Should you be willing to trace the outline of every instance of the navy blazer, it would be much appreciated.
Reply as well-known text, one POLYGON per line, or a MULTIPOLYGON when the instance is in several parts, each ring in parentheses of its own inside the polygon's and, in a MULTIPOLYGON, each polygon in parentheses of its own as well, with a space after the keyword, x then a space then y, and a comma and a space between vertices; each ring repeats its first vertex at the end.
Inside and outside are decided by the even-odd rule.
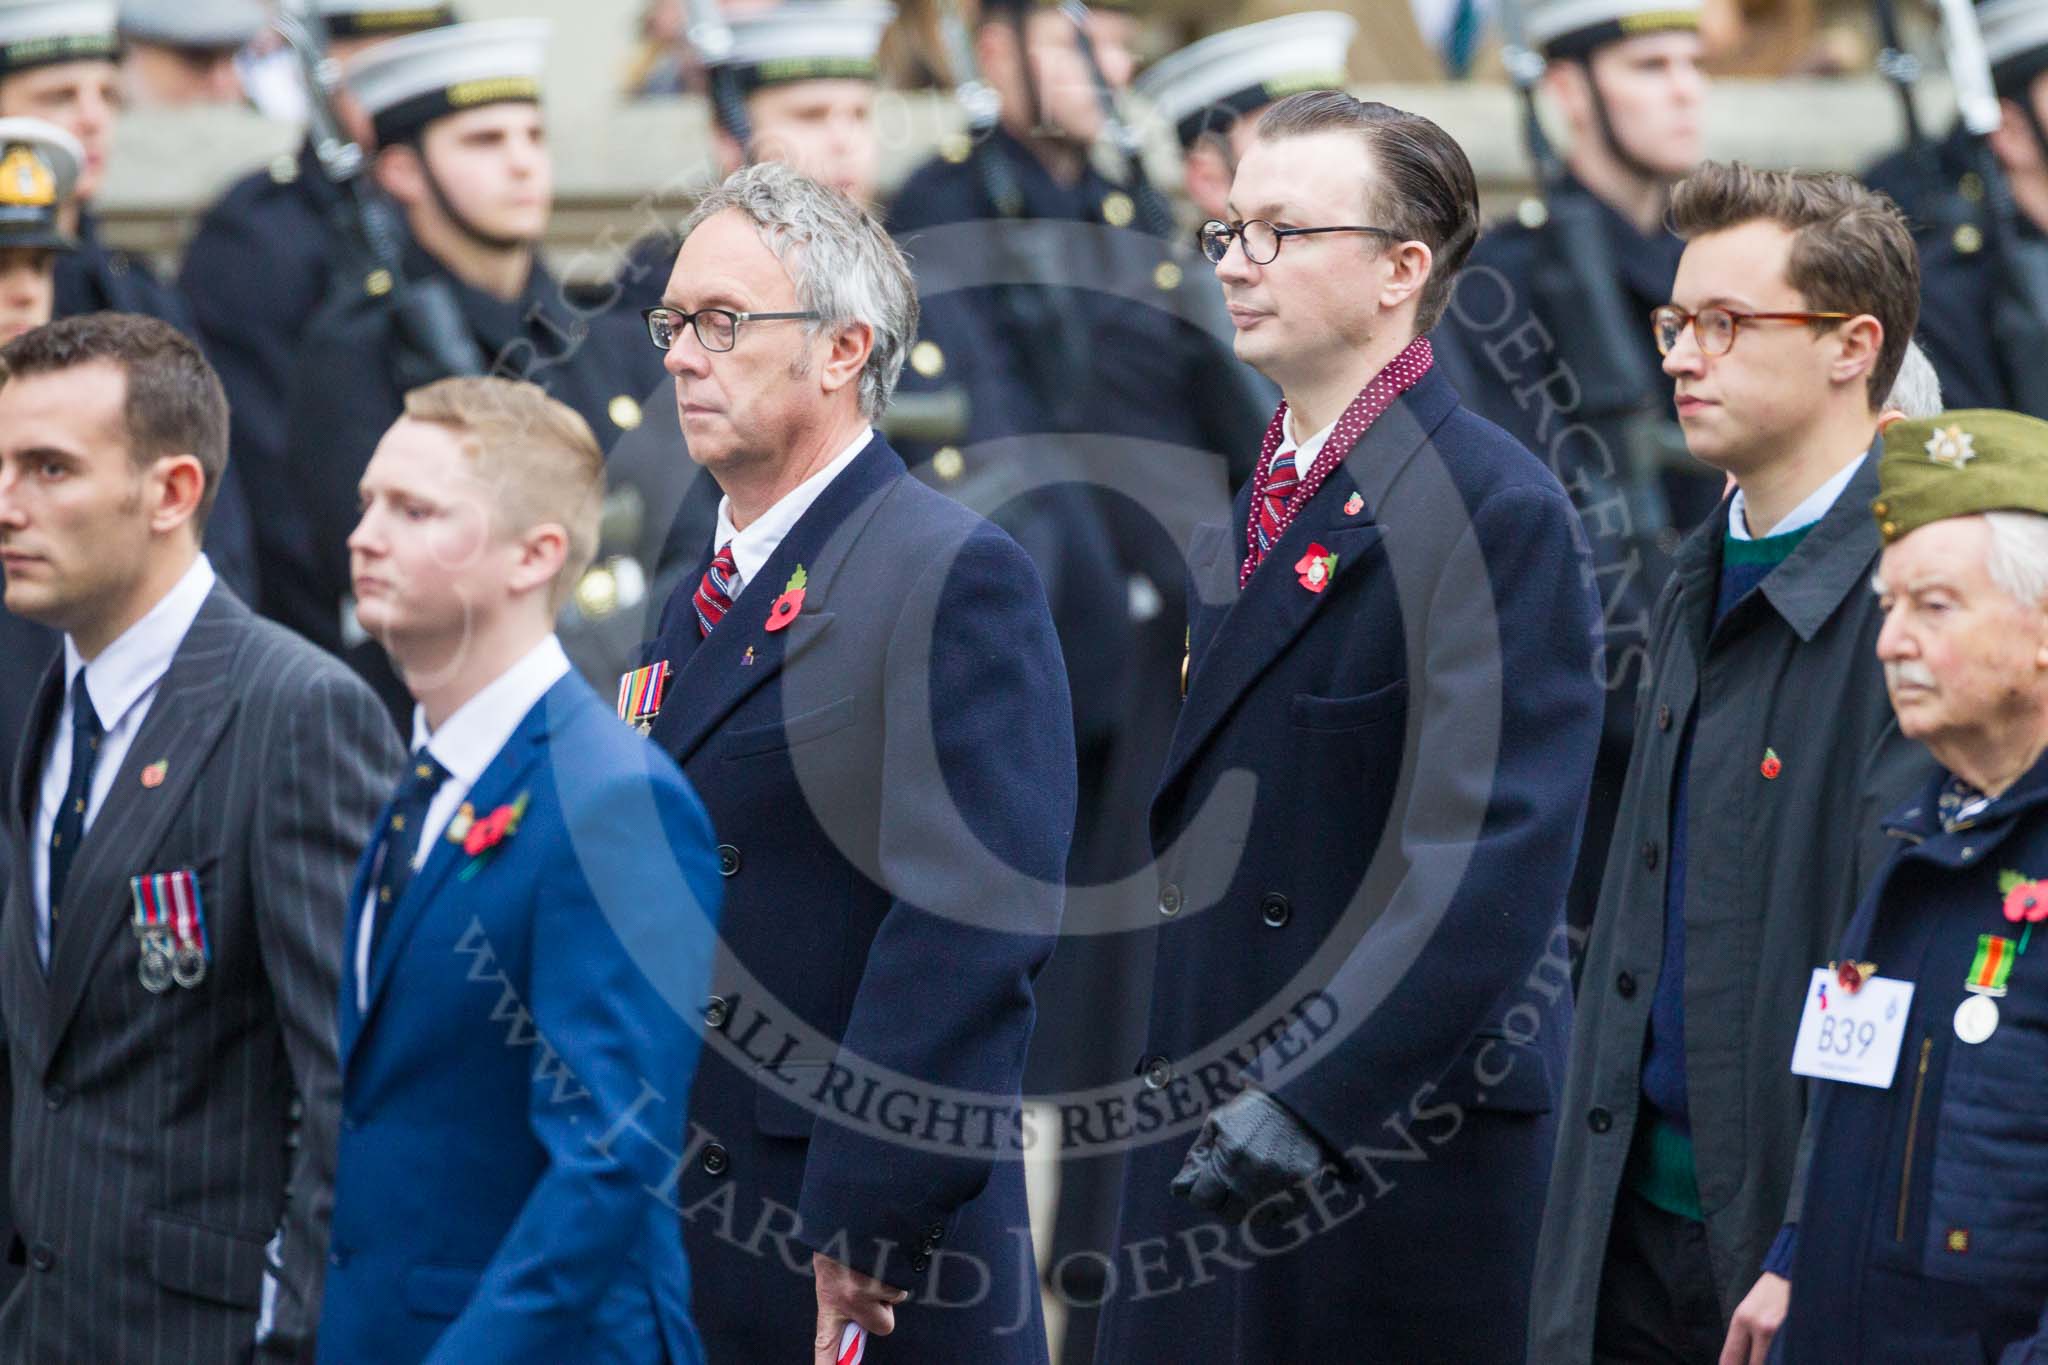
POLYGON ((899 1314, 885 1357, 893 1362, 1043 1362, 1045 1355, 1021 1166, 1020 1080, 1034 1013, 1032 984, 1057 931, 1076 794, 1071 710, 1050 614, 1029 558, 999 529, 915 480, 879 436, 822 491, 713 632, 701 641, 686 582, 674 595, 651 653, 676 669, 651 737, 680 762, 708 805, 728 882, 722 947, 705 1016, 714 1028, 691 1101, 687 1154, 678 1191, 696 1287, 694 1313, 713 1362, 802 1360, 816 1315, 809 1257, 814 1249, 918 1294, 899 1314), (773 630, 770 615, 801 565, 806 577, 800 611, 773 630))
POLYGON ((1506 433, 1462 409, 1450 384, 1432 369, 1370 427, 1239 591, 1250 490, 1239 496, 1232 523, 1196 535, 1189 689, 1151 817, 1161 883, 1149 1047, 1119 1108, 1104 1105, 1092 1133, 1104 1143, 1131 1142, 1118 1245, 1135 1250, 1103 1315, 1100 1359, 1167 1360, 1194 1342, 1208 1361, 1517 1361, 1569 1021, 1569 959, 1561 917, 1601 724, 1598 613, 1576 515, 1554 477, 1506 433), (1252 1082, 1277 1098, 1348 1164, 1316 1205, 1282 1229, 1222 1226, 1168 1192, 1204 1113, 1252 1082), (1308 555, 1336 556, 1320 591, 1303 580, 1308 555))
MULTIPOLYGON (((568 674, 533 707, 470 791, 478 818, 524 797, 528 804, 514 833, 476 862, 443 836, 396 903, 372 964, 367 1013, 358 1011, 352 946, 341 999, 342 1133, 319 1359, 339 1365, 602 1362, 606 1365, 691 1365, 704 1357, 687 1318, 688 1272, 663 1198, 675 1153, 645 1134, 678 1126, 701 1038, 692 1020, 713 953, 720 890, 705 813, 672 764, 621 724, 583 681, 568 674)), ((348 941, 353 946, 378 847, 374 843, 357 871, 348 941)))

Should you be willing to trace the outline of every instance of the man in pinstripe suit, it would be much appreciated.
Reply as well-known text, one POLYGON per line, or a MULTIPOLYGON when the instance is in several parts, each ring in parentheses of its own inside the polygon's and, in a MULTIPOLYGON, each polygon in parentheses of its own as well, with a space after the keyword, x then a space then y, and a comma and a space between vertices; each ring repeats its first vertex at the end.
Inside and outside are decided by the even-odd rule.
POLYGON ((4 818, 13 866, 0 919, 0 1006, 10 1047, 12 1190, 26 1275, 0 1311, 0 1363, 311 1360, 330 1215, 337 1098, 335 1007, 348 878, 403 755, 380 706, 343 665, 252 613, 215 580, 200 540, 226 458, 227 408, 218 380, 194 346, 165 324, 139 316, 97 313, 49 324, 0 348, 0 559, 7 609, 65 632, 62 662, 46 676, 22 739, 4 818))

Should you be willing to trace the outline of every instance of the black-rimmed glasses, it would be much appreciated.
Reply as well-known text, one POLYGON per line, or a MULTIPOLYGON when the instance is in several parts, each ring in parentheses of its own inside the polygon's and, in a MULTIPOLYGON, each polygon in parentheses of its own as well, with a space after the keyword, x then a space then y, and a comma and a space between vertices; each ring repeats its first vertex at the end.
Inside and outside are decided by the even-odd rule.
POLYGON ((1231 224, 1218 220, 1208 220, 1198 230, 1197 241, 1202 254, 1213 263, 1221 264, 1234 240, 1238 242, 1249 262, 1261 265, 1271 263, 1277 256, 1283 238, 1328 233, 1362 232, 1397 240, 1405 240, 1402 234, 1377 226, 1349 225, 1299 228, 1281 228, 1261 218, 1231 224))
POLYGON ((1705 355, 1720 356, 1731 350, 1741 324, 1749 322, 1789 322, 1806 323, 1847 320, 1858 315, 1839 312, 1745 312, 1714 306, 1692 313, 1668 303, 1652 311, 1651 318, 1654 338, 1660 354, 1668 355, 1675 347, 1687 326, 1693 326, 1696 345, 1705 355))
POLYGON ((642 310, 652 344, 664 352, 670 350, 679 338, 685 324, 693 328, 699 342, 708 352, 730 352, 734 347, 739 326, 743 322, 785 320, 819 320, 820 314, 814 311, 742 312, 719 308, 710 308, 687 312, 663 306, 642 310))

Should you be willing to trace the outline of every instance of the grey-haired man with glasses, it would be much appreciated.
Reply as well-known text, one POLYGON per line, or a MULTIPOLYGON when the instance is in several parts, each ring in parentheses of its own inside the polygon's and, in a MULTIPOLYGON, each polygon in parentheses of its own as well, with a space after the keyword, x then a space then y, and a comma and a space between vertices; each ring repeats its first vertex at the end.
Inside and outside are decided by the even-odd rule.
POLYGON ((1873 441, 1919 313, 1915 248, 1900 210, 1850 178, 1707 164, 1675 189, 1671 218, 1686 244, 1670 300, 1648 318, 1691 455, 1733 480, 1723 507, 1680 546, 1651 622, 1646 690, 1582 978, 1557 1160, 1536 1262, 1530 1359, 1557 1365, 1612 1361, 1760 1365, 1788 1301, 1786 1224, 1798 1223, 1807 1084, 1788 1070, 1800 1003, 1812 970, 1824 965, 1885 843, 1877 819, 1911 792, 1926 763, 1898 733, 1874 651, 1882 619, 1866 587, 1881 550, 1873 441))
POLYGON ((664 354, 688 454, 720 490, 714 530, 620 696, 620 710, 680 765, 707 802, 725 883, 722 946, 704 1009, 707 1042, 690 1100, 690 1126, 671 1190, 690 1257, 696 1322, 711 1362, 838 1362, 858 1355, 860 1331, 890 1338, 874 1355, 904 1365, 1044 1365, 1046 1350, 1021 1164, 1019 1091, 1034 1018, 1034 983, 1059 926, 1076 798, 1074 728, 1059 644, 1033 562, 1001 529, 917 480, 878 430, 915 337, 919 306, 905 258, 869 213, 779 162, 740 170, 695 208, 648 332, 664 354))

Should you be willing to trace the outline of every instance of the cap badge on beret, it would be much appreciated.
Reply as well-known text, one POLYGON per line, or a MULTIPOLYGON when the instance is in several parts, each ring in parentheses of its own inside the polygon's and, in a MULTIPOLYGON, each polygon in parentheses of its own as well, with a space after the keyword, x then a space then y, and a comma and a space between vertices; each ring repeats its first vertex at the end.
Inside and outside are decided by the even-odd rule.
POLYGON ((2026 512, 2048 516, 2048 421, 2009 411, 1962 408, 1935 417, 1897 420, 1882 430, 1877 495, 1871 506, 1882 540, 1888 544, 1931 522, 1989 512, 2026 512))
POLYGON ((1937 464, 1960 470, 1975 457, 1974 436, 1957 425, 1952 424, 1945 428, 1937 428, 1929 438, 1924 448, 1929 458, 1937 464))
POLYGON ((15 208, 47 208, 56 202, 57 194, 55 178, 51 170, 31 148, 18 144, 8 148, 0 160, 0 206, 15 208))

